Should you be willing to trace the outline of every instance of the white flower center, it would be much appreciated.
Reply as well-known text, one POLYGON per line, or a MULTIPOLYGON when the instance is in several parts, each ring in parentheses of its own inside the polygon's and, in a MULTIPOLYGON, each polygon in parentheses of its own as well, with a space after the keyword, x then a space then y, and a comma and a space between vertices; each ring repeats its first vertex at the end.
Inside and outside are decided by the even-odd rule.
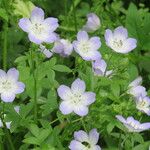
POLYGON ((32 23, 31 31, 32 29, 33 33, 39 35, 37 34, 42 34, 42 33, 44 29, 43 25, 40 23, 34 23, 33 25, 32 23))
POLYGON ((91 49, 91 45, 89 41, 80 41, 80 43, 78 49, 84 53, 86 53, 90 51, 91 49))
POLYGON ((71 96, 71 100, 74 105, 76 105, 80 103, 82 101, 81 94, 74 94, 71 96))
POLYGON ((119 39, 114 39, 113 44, 114 47, 117 48, 121 48, 123 45, 123 41, 119 39))

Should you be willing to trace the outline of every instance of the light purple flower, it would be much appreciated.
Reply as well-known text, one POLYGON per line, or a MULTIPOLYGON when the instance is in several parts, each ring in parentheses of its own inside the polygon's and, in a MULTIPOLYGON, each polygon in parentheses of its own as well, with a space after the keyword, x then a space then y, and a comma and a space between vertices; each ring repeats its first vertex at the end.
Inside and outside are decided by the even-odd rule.
POLYGON ((98 145, 97 145, 99 138, 99 134, 96 129, 92 129, 89 133, 88 135, 85 131, 81 130, 74 133, 74 140, 72 140, 69 146, 69 149, 72 150, 101 150, 100 146, 98 145))
POLYGON ((14 109, 19 115, 20 110, 20 106, 16 106, 15 105, 14 109))
POLYGON ((66 57, 70 55, 71 55, 72 51, 73 51, 73 47, 70 41, 66 39, 60 39, 56 41, 52 50, 53 52, 59 54, 64 57, 66 57))
POLYGON ((29 40, 32 42, 37 43, 35 44, 40 44, 44 42, 49 43, 53 43, 57 38, 57 36, 55 32, 53 32, 57 29, 58 25, 58 19, 51 17, 44 19, 44 12, 41 8, 35 7, 32 12, 30 18, 23 18, 19 20, 19 26, 23 31, 28 33, 29 40))
POLYGON ((136 100, 136 108, 140 111, 146 113, 149 117, 150 115, 150 98, 146 96, 145 97, 141 97, 141 96, 137 98, 136 98, 135 102, 136 100))
POLYGON ((18 81, 19 77, 19 71, 14 68, 10 68, 12 69, 9 69, 7 73, 5 71, 1 70, 0 71, 0 92, 1 100, 5 102, 10 102, 14 101, 16 94, 19 94, 23 92, 25 88, 25 85, 21 82, 18 81))
POLYGON ((147 93, 145 87, 141 86, 142 80, 142 78, 141 77, 137 77, 136 79, 129 84, 128 88, 129 88, 127 92, 129 94, 130 94, 136 98, 141 97, 139 96, 144 97, 148 94, 147 93))
POLYGON ((44 57, 50 58, 53 54, 50 50, 45 47, 44 45, 40 44, 40 49, 39 50, 46 56, 44 57))
POLYGON ((104 76, 104 75, 108 76, 112 74, 112 70, 106 71, 107 67, 107 66, 106 62, 102 59, 99 59, 93 62, 92 63, 93 70, 95 74, 95 75, 100 76, 104 76))
POLYGON ((128 34, 127 29, 121 26, 117 27, 114 31, 113 33, 110 29, 105 30, 107 31, 105 33, 105 38, 107 46, 108 46, 112 49, 118 53, 123 53, 123 54, 127 53, 131 51, 137 47, 137 40, 133 38, 128 38, 128 34))
POLYGON ((62 101, 59 108, 60 110, 64 115, 69 114, 73 112, 78 115, 80 116, 84 116, 88 114, 88 106, 95 102, 95 93, 91 92, 85 92, 86 86, 84 81, 77 78, 72 84, 70 89, 68 86, 62 85, 57 89, 58 94, 62 101))
POLYGON ((142 124, 138 121, 136 120, 131 116, 126 119, 122 116, 120 115, 116 115, 116 117, 119 121, 123 123, 126 128, 127 128, 129 132, 140 132, 150 129, 150 123, 142 123, 142 124))
POLYGON ((83 59, 88 61, 95 60, 101 58, 101 55, 99 51, 98 50, 101 46, 100 38, 99 37, 95 37, 89 38, 88 34, 86 33, 88 32, 83 31, 79 31, 77 35, 77 41, 74 41, 73 44, 74 49, 83 59))
POLYGON ((87 16, 87 21, 85 25, 84 25, 82 30, 86 31, 87 32, 93 32, 99 29, 100 27, 101 26, 99 17, 95 14, 93 13, 89 13, 87 16))

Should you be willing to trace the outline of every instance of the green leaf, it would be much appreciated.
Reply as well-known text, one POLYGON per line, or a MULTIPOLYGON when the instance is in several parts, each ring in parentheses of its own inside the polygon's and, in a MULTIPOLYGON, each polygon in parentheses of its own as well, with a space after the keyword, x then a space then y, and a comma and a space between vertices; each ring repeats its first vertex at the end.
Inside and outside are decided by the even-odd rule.
POLYGON ((23 142, 29 144, 41 145, 40 144, 40 143, 36 137, 31 137, 24 139, 23 142))
POLYGON ((53 70, 61 72, 68 72, 69 73, 73 71, 68 67, 63 65, 55 65, 53 68, 53 70))
POLYGON ((8 16, 6 10, 2 8, 0 8, 0 17, 6 21, 8 21, 8 16))
POLYGON ((39 129, 37 125, 33 124, 31 124, 29 128, 30 132, 36 137, 40 136, 39 135, 39 129))

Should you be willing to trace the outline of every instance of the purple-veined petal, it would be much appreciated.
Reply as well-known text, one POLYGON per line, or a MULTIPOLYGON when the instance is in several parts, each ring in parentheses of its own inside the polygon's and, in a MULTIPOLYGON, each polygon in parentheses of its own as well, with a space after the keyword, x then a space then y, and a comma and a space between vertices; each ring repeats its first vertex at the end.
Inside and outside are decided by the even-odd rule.
POLYGON ((8 70, 7 75, 8 78, 12 79, 17 81, 19 77, 19 72, 16 68, 12 68, 8 70))
POLYGON ((44 12, 41 8, 35 7, 32 11, 30 19, 31 19, 31 22, 40 22, 44 21, 44 12))
POLYGON ((44 34, 46 35, 43 40, 44 40, 44 42, 48 43, 52 43, 56 41, 58 38, 56 33, 52 32, 48 34, 44 34))
POLYGON ((88 113, 88 107, 83 105, 76 105, 78 106, 74 106, 74 111, 73 109, 74 113, 75 113, 80 116, 86 116, 88 113))
POLYGON ((129 87, 135 87, 139 85, 141 85, 142 81, 142 77, 138 76, 140 77, 138 77, 133 81, 129 84, 129 87))
POLYGON ((86 86, 84 81, 78 78, 79 79, 77 79, 72 83, 71 88, 72 92, 75 93, 81 93, 81 94, 85 92, 86 86))
POLYGON ((29 32, 31 24, 30 20, 27 18, 23 18, 19 20, 19 24, 18 24, 21 29, 26 32, 29 32))
POLYGON ((59 107, 59 108, 62 113, 62 114, 67 115, 65 114, 70 114, 73 110, 73 108, 70 102, 71 101, 62 101, 59 107))
POLYGON ((46 25, 49 30, 49 31, 53 32, 54 31, 58 28, 59 24, 58 26, 58 19, 57 18, 49 17, 50 18, 46 18, 44 21, 45 26, 46 25))
POLYGON ((91 37, 93 38, 89 38, 91 39, 89 40, 93 46, 95 48, 92 48, 96 50, 99 49, 101 46, 101 42, 99 37, 91 37))
POLYGON ((88 142, 88 136, 86 132, 82 130, 74 132, 74 136, 75 140, 82 142, 88 142))
POLYGON ((126 123, 126 121, 124 117, 120 115, 116 115, 116 117, 120 122, 125 123, 126 123))
POLYGON ((28 35, 29 40, 34 43, 37 44, 41 44, 43 41, 39 39, 34 35, 30 33, 28 35))
POLYGON ((96 94, 92 92, 85 92, 86 93, 83 93, 82 97, 84 106, 85 105, 89 105, 95 102, 96 98, 95 100, 96 94))
POLYGON ((144 130, 150 129, 150 123, 144 123, 139 126, 144 130))
POLYGON ((137 40, 132 38, 129 38, 123 42, 123 44, 121 52, 123 53, 127 53, 131 51, 137 47, 137 40))
POLYGON ((59 88, 57 90, 59 96, 62 100, 66 100, 70 99, 70 95, 72 95, 71 91, 69 87, 64 85, 63 85, 59 86, 59 88))
POLYGON ((104 34, 106 43, 108 46, 111 46, 111 43, 110 43, 113 39, 113 34, 111 30, 109 29, 108 28, 105 32, 105 36, 104 34))
POLYGON ((128 34, 127 29, 121 26, 117 27, 114 31, 114 37, 116 37, 118 39, 125 40, 128 36, 128 34))
POLYGON ((44 55, 48 58, 49 58, 54 54, 48 50, 45 49, 43 52, 44 55))
POLYGON ((25 84, 21 82, 17 82, 16 85, 17 83, 17 88, 15 92, 17 93, 15 94, 19 94, 23 92, 25 88, 25 84))
POLYGON ((92 129, 89 133, 89 140, 91 144, 96 145, 98 142, 99 138, 99 134, 96 129, 92 129))
POLYGON ((81 142, 74 140, 72 140, 69 146, 69 149, 72 150, 84 150, 86 148, 81 142))
POLYGON ((101 58, 101 55, 99 51, 89 51, 89 52, 84 55, 85 56, 81 55, 81 57, 85 60, 89 61, 93 60, 93 61, 101 58))
POLYGON ((1 93, 1 97, 2 101, 7 102, 13 102, 15 98, 15 94, 13 93, 8 92, 10 93, 6 92, 3 92, 5 93, 1 93))
POLYGON ((79 31, 77 35, 77 37, 78 41, 82 41, 83 40, 84 41, 85 39, 85 41, 89 39, 87 32, 83 31, 79 31))

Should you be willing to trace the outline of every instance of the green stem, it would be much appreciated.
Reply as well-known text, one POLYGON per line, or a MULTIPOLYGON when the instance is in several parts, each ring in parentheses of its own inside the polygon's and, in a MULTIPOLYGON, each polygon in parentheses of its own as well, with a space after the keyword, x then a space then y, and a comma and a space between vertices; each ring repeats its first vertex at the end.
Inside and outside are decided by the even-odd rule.
POLYGON ((33 52, 32 47, 30 52, 31 60, 31 70, 33 75, 34 85, 33 89, 34 95, 34 99, 33 97, 34 101, 34 120, 36 124, 37 122, 37 84, 35 70, 36 65, 34 61, 33 52))
POLYGON ((73 13, 74 23, 75 27, 74 25, 75 29, 76 34, 77 32, 77 23, 76 12, 74 0, 72 0, 73 9, 73 13))
POLYGON ((6 72, 7 66, 7 39, 8 25, 6 21, 4 24, 4 37, 3 50, 3 68, 6 72))
POLYGON ((9 131, 7 128, 6 123, 4 121, 4 102, 3 105, 3 110, 2 115, 0 112, 0 118, 4 127, 4 130, 6 134, 8 141, 10 145, 10 148, 11 150, 15 150, 15 148, 12 141, 10 132, 9 131))
POLYGON ((54 123, 59 120, 57 117, 56 119, 50 122, 50 125, 54 123))
POLYGON ((81 122, 83 127, 86 132, 87 132, 87 130, 83 119, 82 117, 81 122))

